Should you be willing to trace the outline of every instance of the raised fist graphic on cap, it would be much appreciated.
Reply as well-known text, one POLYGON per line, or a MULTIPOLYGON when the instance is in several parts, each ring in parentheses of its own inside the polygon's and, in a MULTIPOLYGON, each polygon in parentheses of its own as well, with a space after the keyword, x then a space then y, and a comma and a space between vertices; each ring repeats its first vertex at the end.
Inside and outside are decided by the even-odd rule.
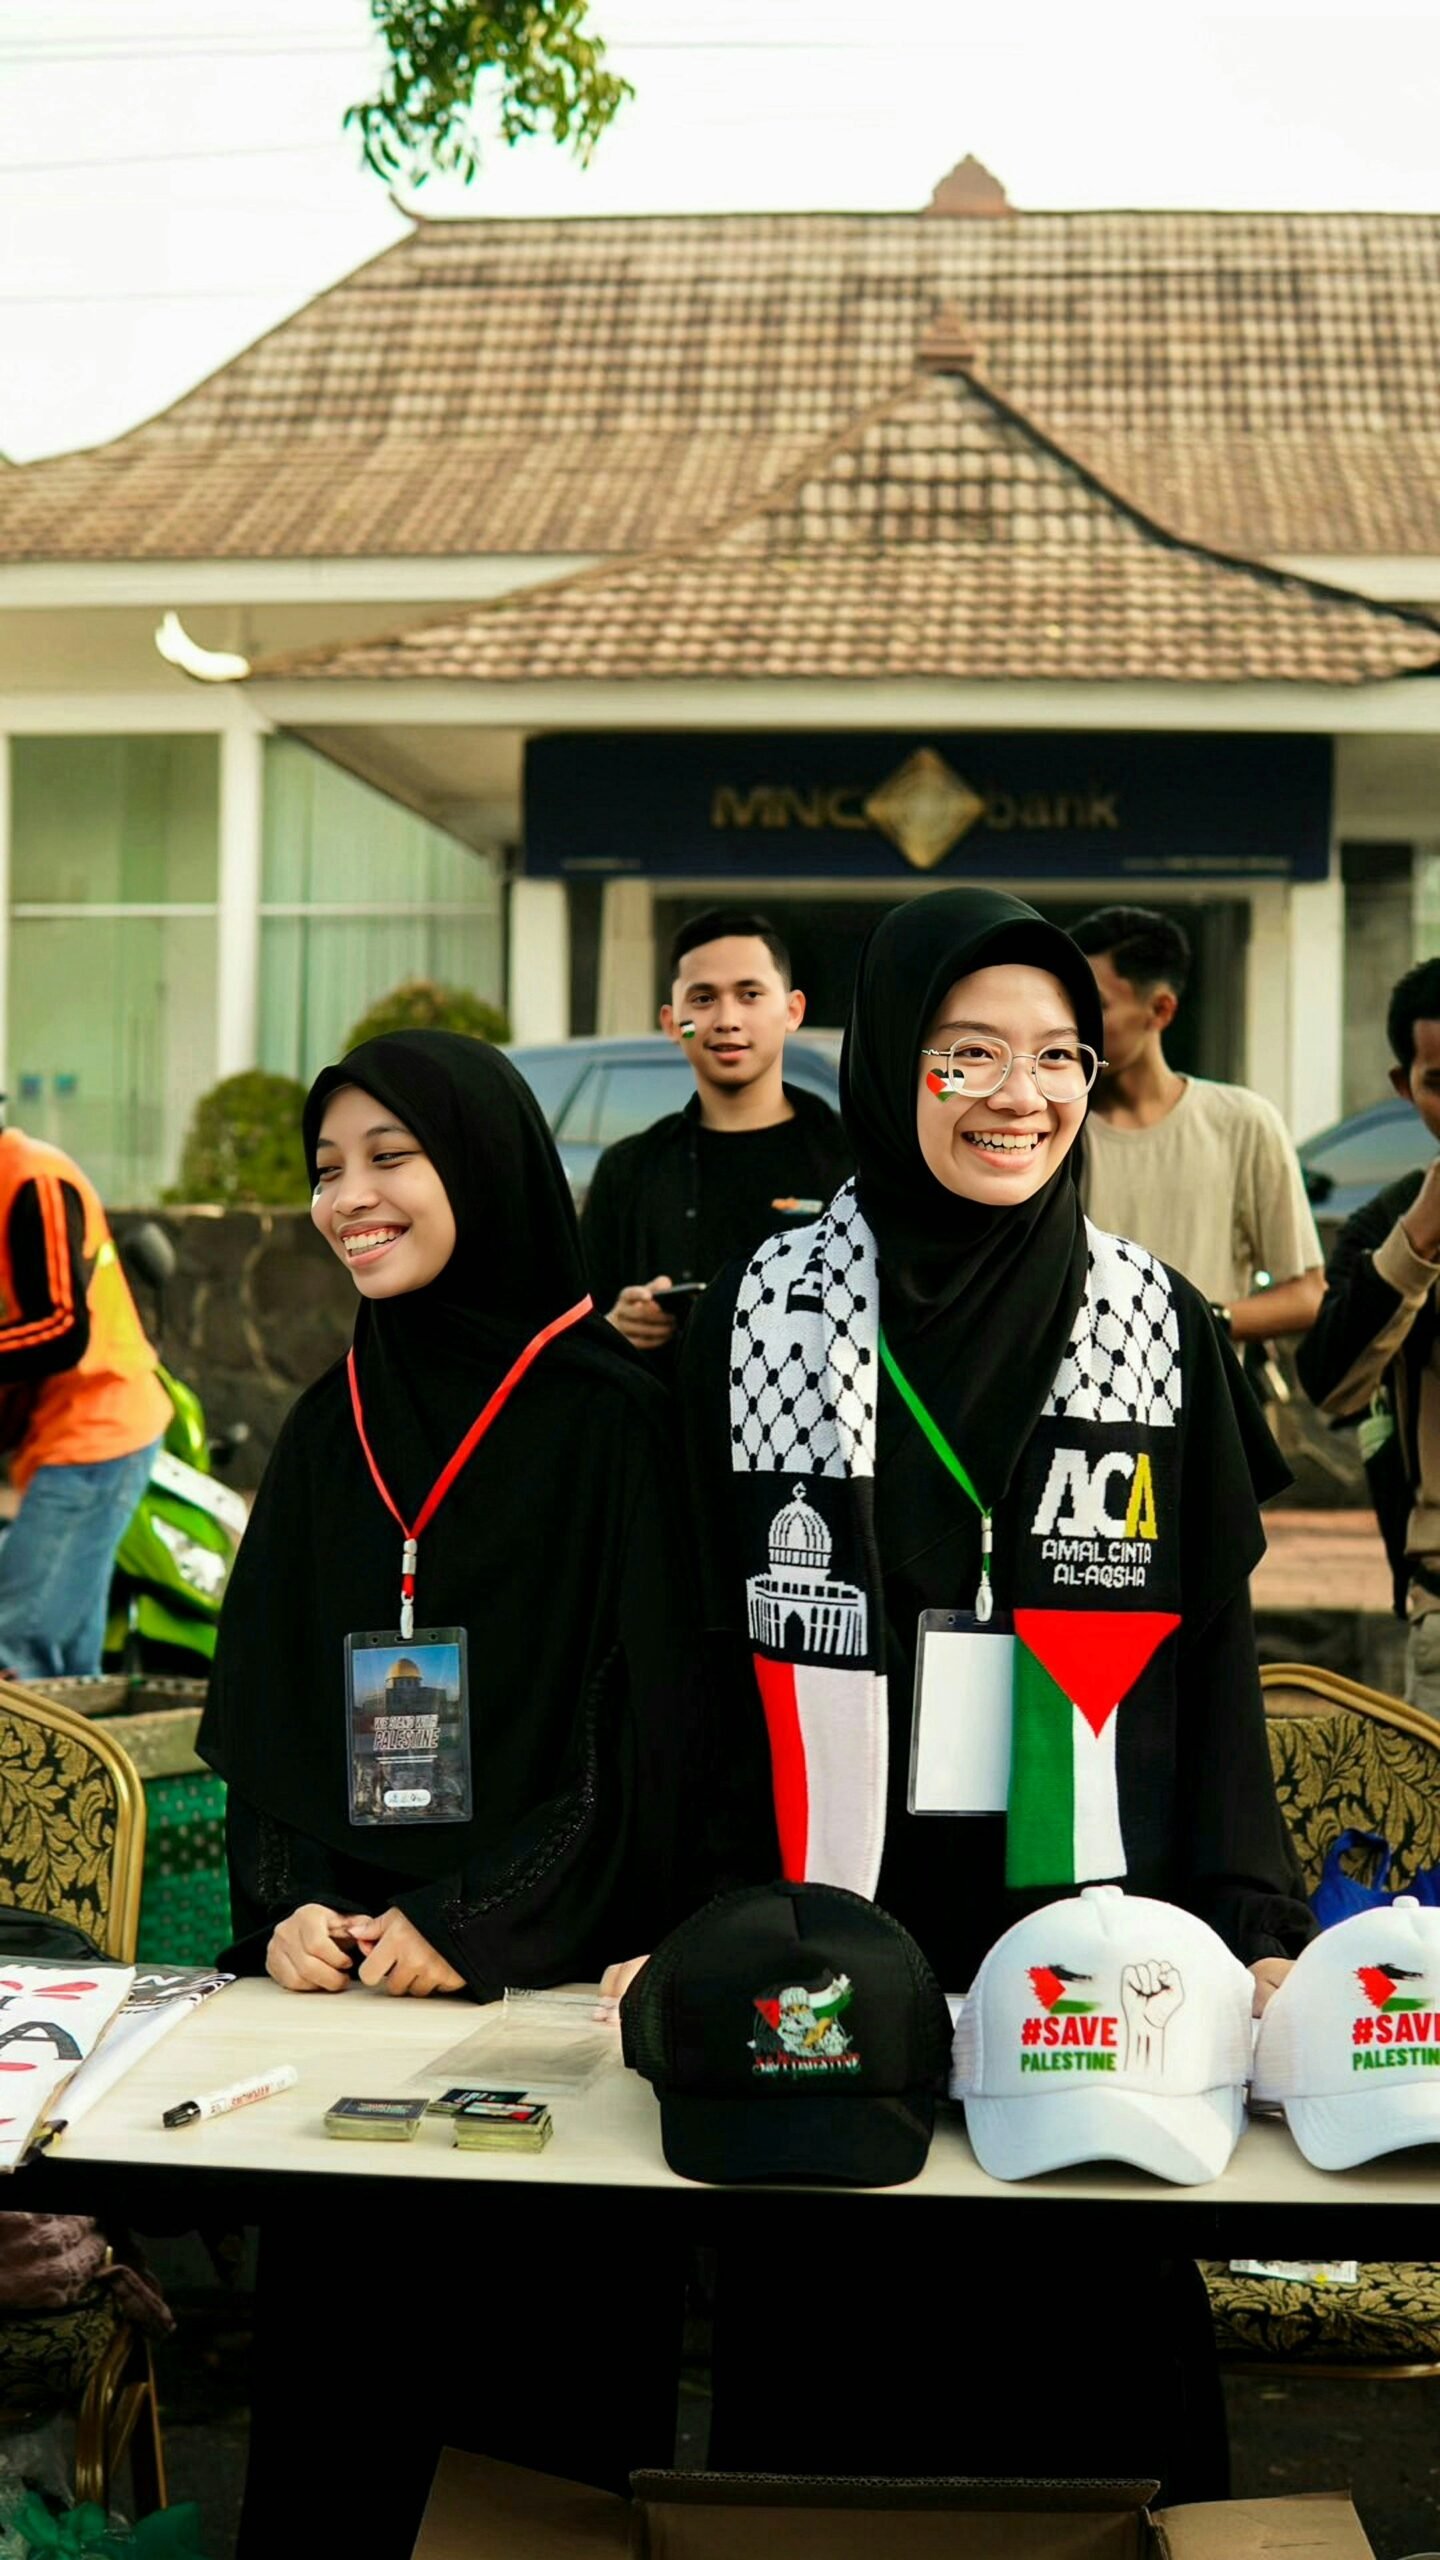
POLYGON ((1164 2068, 1164 2044, 1166 2027, 1184 2000, 1184 1986, 1177 1968, 1165 1959, 1153 1959, 1126 1964, 1121 1974, 1121 1997, 1126 2025, 1127 2047, 1125 2068, 1133 2074, 1161 2076, 1164 2068))

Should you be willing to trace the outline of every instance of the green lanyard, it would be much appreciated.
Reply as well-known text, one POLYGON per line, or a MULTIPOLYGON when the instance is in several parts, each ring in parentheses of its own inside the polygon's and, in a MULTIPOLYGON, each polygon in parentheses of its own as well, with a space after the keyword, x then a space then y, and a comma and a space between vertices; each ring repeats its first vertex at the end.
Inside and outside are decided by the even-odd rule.
POLYGON ((978 1511, 981 1519, 981 1577, 975 1600, 975 1617, 980 1624, 988 1623, 994 1612, 991 1571, 993 1513, 983 1502, 961 1460, 907 1378, 896 1363, 882 1328, 879 1334, 879 1349, 882 1365, 931 1448, 978 1511))

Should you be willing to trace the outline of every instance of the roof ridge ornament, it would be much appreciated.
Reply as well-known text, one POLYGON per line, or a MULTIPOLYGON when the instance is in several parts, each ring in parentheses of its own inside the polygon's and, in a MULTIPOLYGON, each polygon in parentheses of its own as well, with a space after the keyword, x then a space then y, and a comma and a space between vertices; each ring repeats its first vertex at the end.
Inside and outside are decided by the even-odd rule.
POLYGON ((916 363, 919 370, 939 375, 968 373, 978 366, 980 351, 976 334, 958 305, 954 301, 941 304, 932 314, 917 344, 916 363))
POLYGON ((1013 218, 1015 211, 1001 182, 972 154, 967 154, 936 186, 922 217, 1013 218))

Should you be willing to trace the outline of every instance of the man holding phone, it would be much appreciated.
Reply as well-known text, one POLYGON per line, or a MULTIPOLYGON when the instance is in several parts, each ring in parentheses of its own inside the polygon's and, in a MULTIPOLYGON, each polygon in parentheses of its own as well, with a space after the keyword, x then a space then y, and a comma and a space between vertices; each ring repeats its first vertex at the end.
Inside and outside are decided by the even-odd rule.
POLYGON ((596 1303, 628 1341, 648 1354, 668 1351, 686 1306, 727 1260, 750 1254, 775 1229, 816 1218, 853 1167, 838 1116, 817 1096, 783 1082, 784 1039, 804 1020, 805 995, 793 986, 787 948, 766 917, 737 910, 713 909, 685 923, 671 942, 671 999, 660 1010, 661 1029, 689 1055, 697 1091, 688 1106, 607 1150, 598 1162, 580 1225, 596 1303))

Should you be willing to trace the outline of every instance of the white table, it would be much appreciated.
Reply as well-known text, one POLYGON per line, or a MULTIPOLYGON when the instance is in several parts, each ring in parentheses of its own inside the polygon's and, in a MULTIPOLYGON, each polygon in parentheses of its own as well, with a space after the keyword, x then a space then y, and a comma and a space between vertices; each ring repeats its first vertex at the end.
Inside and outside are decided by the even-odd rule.
MULTIPOLYGON (((1310 2168, 1279 2120, 1252 2121, 1221 2179, 1204 2188, 1178 2189, 1122 2168, 1100 2165, 1010 2185, 989 2179, 975 2161, 958 2115, 943 2108, 926 2168, 909 2186, 880 2190, 699 2188, 668 2170, 660 2152, 659 2107, 649 2085, 614 2059, 580 2096, 552 2101, 555 2137, 540 2155, 458 2152, 448 2118, 427 2118, 413 2142, 343 2141, 325 2133, 323 2113, 340 2095, 417 2095, 416 2076, 454 2045, 496 2024, 494 2082, 505 2086, 497 2013, 466 2002, 397 1999, 356 1986, 339 1995, 295 1996, 266 1981, 242 1981, 211 1999, 139 2062, 112 2091, 6 2189, 5 2204, 40 2209, 82 2207, 104 2188, 143 2221, 144 2196, 176 2181, 243 2191, 248 2210, 267 2200, 312 2208, 342 2195, 341 2181, 392 2182, 578 2198, 598 2190, 685 2196, 712 2211, 795 2210, 847 2201, 949 2202, 979 2216, 1004 2215, 1013 2241, 1013 2210, 1028 2203, 1061 2224, 1121 2221, 1132 2244, 1221 2255, 1420 2257, 1440 2241, 1440 2150, 1410 2151, 1341 2175, 1310 2168), (184 2129, 164 2130, 161 2112, 181 2099, 283 2064, 298 2068, 298 2085, 259 2103, 184 2129)), ((1025 2241, 1043 2247, 1048 2232, 1031 2220, 1025 2241)))

